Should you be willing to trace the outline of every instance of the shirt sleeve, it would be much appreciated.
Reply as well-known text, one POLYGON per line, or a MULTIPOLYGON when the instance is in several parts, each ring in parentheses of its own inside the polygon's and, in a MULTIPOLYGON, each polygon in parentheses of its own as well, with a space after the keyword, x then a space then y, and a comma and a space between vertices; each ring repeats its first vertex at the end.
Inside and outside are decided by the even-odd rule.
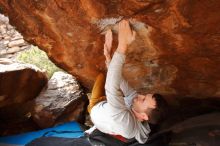
POLYGON ((136 90, 133 89, 123 77, 122 77, 120 85, 120 89, 121 89, 125 97, 127 97, 136 93, 136 90))
POLYGON ((131 107, 133 99, 134 98, 138 95, 137 94, 136 90, 135 90, 130 86, 126 80, 125 81, 123 77, 122 76, 122 80, 120 84, 120 88, 122 91, 125 97, 124 96, 125 103, 127 107, 131 107))
POLYGON ((126 108, 125 103, 122 92, 121 92, 120 88, 120 84, 122 80, 122 68, 125 61, 125 55, 120 53, 116 51, 114 54, 108 69, 107 74, 105 88, 107 101, 111 107, 117 108, 118 109, 122 109, 122 110, 126 108))

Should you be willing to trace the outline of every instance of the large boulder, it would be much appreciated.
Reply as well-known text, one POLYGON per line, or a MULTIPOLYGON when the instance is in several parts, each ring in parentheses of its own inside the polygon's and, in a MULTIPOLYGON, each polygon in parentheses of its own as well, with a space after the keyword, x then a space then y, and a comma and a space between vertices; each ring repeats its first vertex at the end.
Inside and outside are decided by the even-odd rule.
POLYGON ((49 81, 48 84, 45 88, 35 100, 35 103, 34 108, 32 113, 32 117, 37 124, 42 128, 50 127, 56 124, 63 122, 75 120, 81 123, 84 123, 86 108, 88 101, 87 97, 84 94, 82 89, 76 80, 76 78, 69 74, 59 71, 61 72, 55 72, 49 81))
MULTIPOLYGON (((143 1, 133 0, 71 0, 20 0, 18 3, 17 0, 1 0, 0 3, 1 12, 8 16, 11 24, 17 28, 23 35, 25 40, 38 46, 42 49, 47 52, 48 56, 60 67, 79 78, 85 87, 91 89, 94 82, 95 78, 99 72, 105 70, 103 51, 103 37, 102 33, 108 28, 114 29, 117 34, 117 22, 124 18, 133 20, 132 26, 137 32, 137 39, 129 49, 126 63, 124 67, 124 72, 125 76, 135 89, 141 92, 158 92, 167 95, 177 97, 187 96, 204 98, 205 97, 220 97, 220 78, 219 74, 220 70, 218 66, 220 62, 220 39, 219 35, 220 31, 220 1, 216 0, 207 1, 193 0, 174 0, 170 1, 166 0, 147 0, 143 1)), ((116 37, 113 46, 116 47, 116 37)))
POLYGON ((16 63, 6 59, 0 59, 0 108, 8 106, 15 104, 21 104, 31 100, 35 98, 40 92, 47 82, 47 77, 45 73, 35 66, 30 64, 16 63))
POLYGON ((1 57, 0 62, 0 136, 14 134, 21 132, 29 131, 38 129, 38 125, 34 124, 30 117, 31 117, 31 110, 33 106, 32 100, 37 97, 37 96, 41 91, 47 82, 47 77, 45 73, 35 66, 28 64, 19 63, 13 62, 7 59, 2 59, 1 57))
POLYGON ((173 125, 170 129, 172 129, 173 134, 172 138, 170 142, 171 145, 176 146, 181 145, 179 144, 185 143, 185 145, 193 145, 212 146, 216 146, 220 144, 220 112, 215 112, 217 113, 211 113, 203 115, 193 117, 185 120, 177 124, 173 125), (211 119, 216 119, 214 120, 209 120, 211 119))

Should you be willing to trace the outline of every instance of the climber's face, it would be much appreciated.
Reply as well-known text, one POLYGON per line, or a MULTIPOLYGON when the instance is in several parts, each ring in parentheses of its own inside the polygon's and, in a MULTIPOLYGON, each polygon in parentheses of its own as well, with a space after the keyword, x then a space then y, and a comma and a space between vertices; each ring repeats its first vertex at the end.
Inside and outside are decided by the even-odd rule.
POLYGON ((156 102, 154 98, 153 99, 153 94, 149 94, 143 95, 138 94, 133 100, 132 108, 133 110, 134 111, 140 115, 140 117, 141 121, 145 120, 149 120, 149 118, 151 114, 152 110, 156 108, 156 102))

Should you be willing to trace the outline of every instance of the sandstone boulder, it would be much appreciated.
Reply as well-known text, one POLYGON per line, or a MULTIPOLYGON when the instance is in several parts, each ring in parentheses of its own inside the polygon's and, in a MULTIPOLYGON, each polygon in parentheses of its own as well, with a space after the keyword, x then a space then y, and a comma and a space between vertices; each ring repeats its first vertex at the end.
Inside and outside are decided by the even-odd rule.
POLYGON ((33 106, 32 100, 37 97, 37 96, 46 84, 47 82, 47 77, 45 73, 35 66, 29 64, 15 63, 10 60, 1 58, 0 61, 0 136, 12 134, 16 134, 22 132, 32 131, 38 129, 37 125, 31 120, 31 110, 33 106))
MULTIPOLYGON (((124 68, 124 72, 125 76, 135 89, 141 92, 158 92, 168 96, 181 97, 186 96, 203 98, 208 97, 220 97, 220 78, 219 74, 220 70, 219 66, 220 62, 220 39, 219 35, 220 31, 220 1, 180 0, 174 0, 170 1, 166 0, 147 0, 143 1, 133 0, 95 0, 81 0, 77 1, 57 0, 42 0, 38 1, 24 0, 20 0, 19 3, 15 0, 0 0, 1 12, 8 16, 11 24, 17 28, 23 35, 25 40, 38 46, 47 52, 48 56, 60 67, 77 77, 84 86, 90 89, 94 82, 95 78, 99 72, 105 70, 103 51, 103 37, 102 33, 108 28, 115 29, 114 34, 117 34, 117 22, 124 18, 132 20, 132 26, 137 32, 137 39, 130 48, 124 68)), ((115 38, 113 47, 116 48, 117 38, 115 38)))
POLYGON ((32 114, 34 121, 42 128, 53 126, 53 125, 61 122, 75 120, 81 123, 83 122, 82 119, 85 114, 82 112, 85 112, 87 104, 87 100, 86 96, 84 96, 82 88, 80 86, 76 80, 76 78, 69 74, 62 72, 55 72, 49 81, 47 86, 40 94, 35 100, 34 110, 32 114))
POLYGON ((45 73, 44 73, 38 68, 37 67, 30 64, 26 64, 11 62, 10 60, 2 59, 0 61, 0 108, 7 106, 9 106, 15 104, 20 104, 26 102, 35 98, 40 92, 47 82, 47 78, 45 73))

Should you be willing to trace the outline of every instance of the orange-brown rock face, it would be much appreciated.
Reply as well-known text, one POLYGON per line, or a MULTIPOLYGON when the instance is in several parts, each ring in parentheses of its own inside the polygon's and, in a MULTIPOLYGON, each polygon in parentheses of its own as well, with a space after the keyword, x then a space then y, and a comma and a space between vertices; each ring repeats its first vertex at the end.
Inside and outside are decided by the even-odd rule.
MULTIPOLYGON (((162 0, 147 0, 143 1, 133 0, 34 0, 9 0, 1 0, 0 3, 1 12, 9 16, 10 22, 13 25, 22 33, 27 41, 35 44, 47 52, 48 56, 58 65, 70 73, 77 76, 84 86, 91 88, 97 74, 105 69, 103 51, 103 37, 102 32, 109 28, 115 29, 115 37, 117 36, 117 22, 123 18, 132 19, 132 27, 136 30, 138 35, 136 40, 129 49, 126 63, 124 67, 124 75, 129 81, 138 91, 151 92, 158 92, 167 95, 182 96, 205 97, 216 97, 220 96, 220 67, 220 1, 214 0, 205 1, 195 0, 174 0, 170 1, 162 0)), ((116 47, 117 41, 116 37, 113 46, 116 47)))

